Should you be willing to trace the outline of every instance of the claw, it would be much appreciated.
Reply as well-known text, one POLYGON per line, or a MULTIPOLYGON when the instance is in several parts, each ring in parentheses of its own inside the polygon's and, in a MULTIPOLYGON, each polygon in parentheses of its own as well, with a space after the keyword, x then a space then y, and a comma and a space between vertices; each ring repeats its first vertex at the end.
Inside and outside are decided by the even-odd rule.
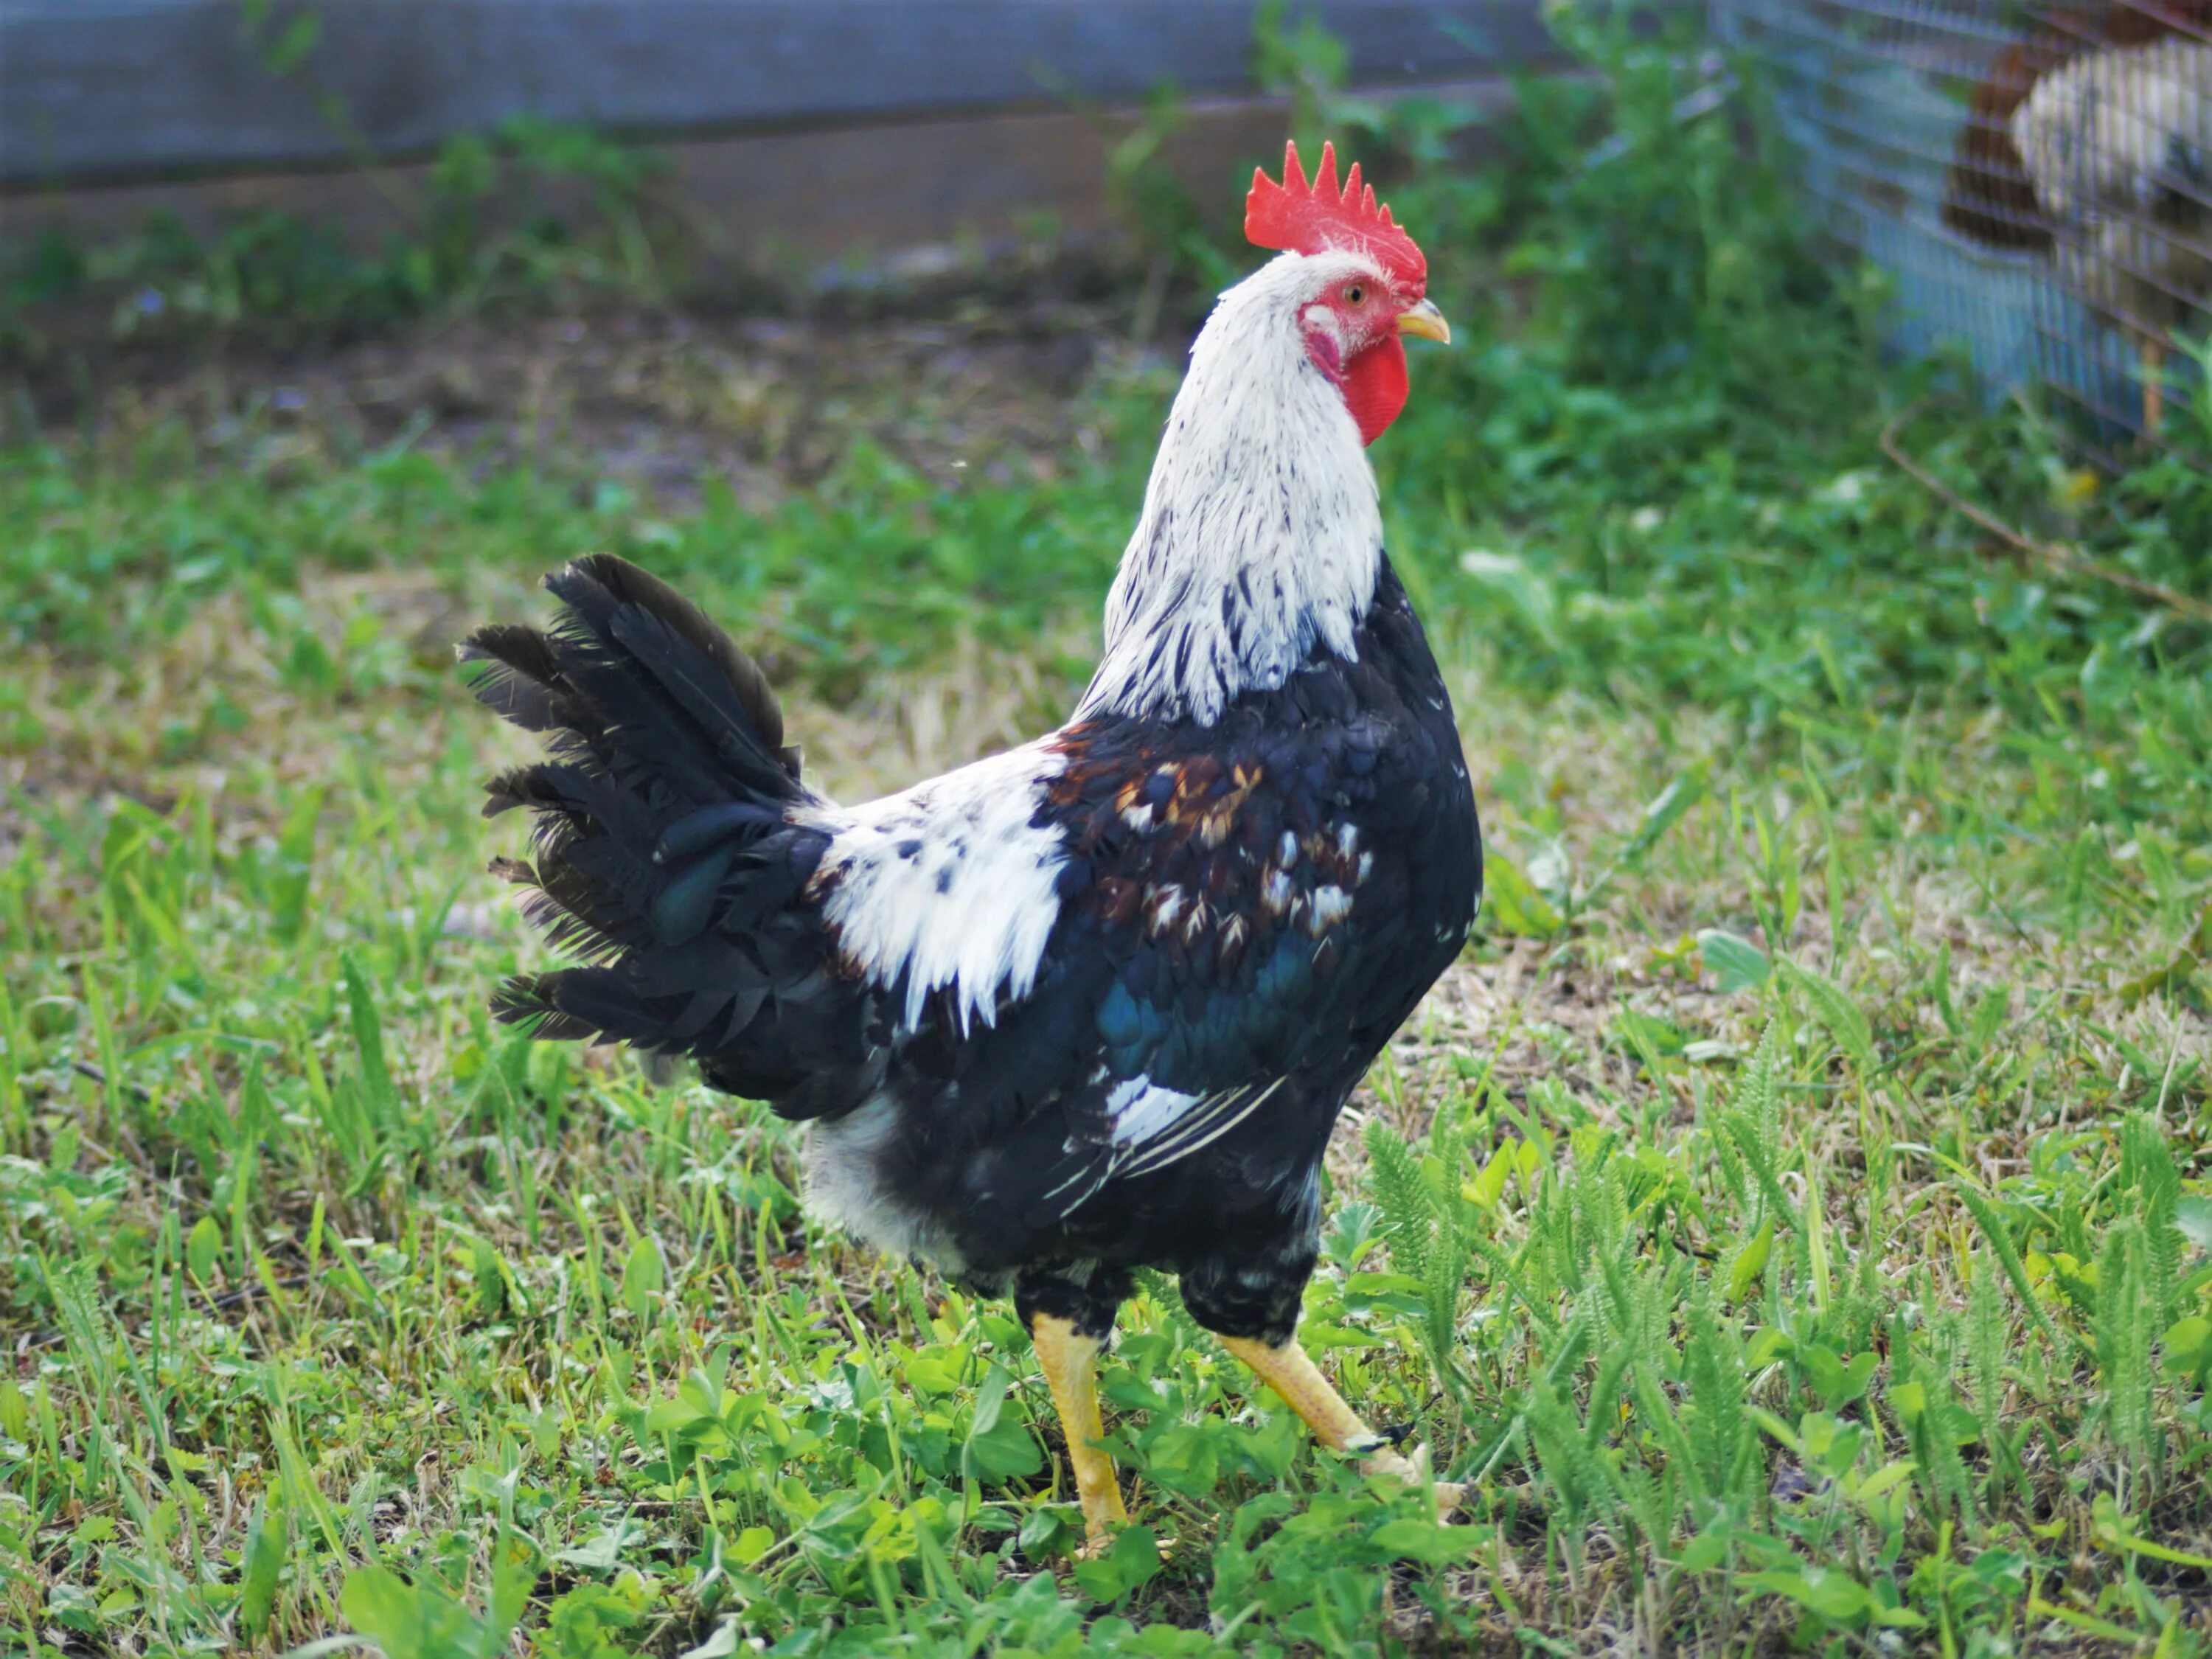
MULTIPOLYGON (((1078 1561, 1097 1560, 1109 1553, 1119 1540, 1122 1528, 1118 1526, 1111 1530, 1088 1530, 1085 1539, 1070 1552, 1071 1559, 1078 1561)), ((1163 1556, 1173 1547, 1175 1540, 1172 1537, 1156 1537, 1156 1553, 1163 1556)))
POLYGON ((1463 1483, 1435 1480, 1432 1477, 1431 1456, 1428 1447, 1419 1447, 1409 1455, 1395 1449, 1377 1451, 1362 1461, 1364 1472, 1392 1476, 1414 1487, 1428 1486, 1436 1503, 1438 1519, 1443 1520, 1462 1506, 1468 1489, 1463 1483))

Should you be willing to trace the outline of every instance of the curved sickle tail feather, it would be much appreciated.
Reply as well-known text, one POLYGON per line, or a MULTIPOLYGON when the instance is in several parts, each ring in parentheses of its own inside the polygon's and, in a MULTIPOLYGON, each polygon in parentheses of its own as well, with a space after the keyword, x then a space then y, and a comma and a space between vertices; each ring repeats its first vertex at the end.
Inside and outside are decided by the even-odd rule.
POLYGON ((774 1103, 783 1115, 806 1118, 850 1110, 874 1088, 884 1064, 859 992, 830 971, 831 942, 805 890, 830 841, 830 810, 800 780, 797 750, 784 746, 782 714, 764 674, 724 633, 665 584, 624 561, 605 554, 579 560, 545 580, 564 611, 550 631, 496 625, 476 632, 459 648, 463 661, 488 664, 471 685, 484 705, 522 728, 547 735, 550 759, 493 778, 487 786, 487 817, 522 806, 534 816, 532 860, 495 860, 493 871, 528 889, 524 909, 556 945, 586 965, 514 978, 495 998, 494 1012, 548 1039, 619 1038, 652 1053, 693 1054, 714 1087, 774 1103))

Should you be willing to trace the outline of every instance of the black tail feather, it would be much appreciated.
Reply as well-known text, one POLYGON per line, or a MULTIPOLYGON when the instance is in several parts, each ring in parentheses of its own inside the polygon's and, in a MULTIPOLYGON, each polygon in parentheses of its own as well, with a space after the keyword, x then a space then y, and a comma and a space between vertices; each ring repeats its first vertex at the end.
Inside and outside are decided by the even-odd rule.
POLYGON ((696 1056, 714 1086, 773 1102, 787 1116, 816 1116, 851 1109, 881 1080, 884 1050, 872 1000, 835 970, 830 939, 804 890, 828 843, 766 675, 720 629, 661 580, 610 555, 579 560, 546 580, 564 612, 551 630, 503 626, 479 629, 461 647, 463 660, 489 665, 471 684, 480 702, 522 728, 546 734, 553 758, 496 775, 487 786, 487 816, 525 807, 533 816, 533 860, 495 860, 495 872, 528 889, 524 909, 555 945, 587 965, 512 979, 494 997, 493 1012, 547 1039, 609 1038, 696 1056))
POLYGON ((603 555, 577 561, 546 581, 569 610, 569 628, 597 647, 581 664, 579 682, 589 696, 607 701, 609 714, 635 717, 650 706, 690 743, 699 744, 745 789, 770 799, 792 799, 799 793, 797 765, 786 758, 781 710, 763 674, 726 635, 664 583, 619 559, 603 555))
POLYGON ((784 725, 780 704, 766 676, 727 634, 667 584, 633 564, 611 555, 593 555, 574 561, 565 571, 548 579, 547 586, 574 605, 568 589, 584 580, 592 583, 617 604, 633 606, 676 634, 711 661, 743 709, 759 743, 770 749, 780 749, 784 741, 784 725))
POLYGON ((501 983, 491 999, 490 1010, 495 1018, 506 1023, 526 1026, 533 1037, 547 1041, 585 1041, 598 1035, 595 1026, 558 1012, 553 1005, 549 982, 562 975, 517 975, 501 983))
POLYGON ((653 854, 657 862, 667 862, 696 854, 751 830, 767 829, 777 821, 777 813, 750 802, 732 801, 705 808, 676 822, 663 832, 653 854))
POLYGON ((478 629, 462 641, 458 654, 463 662, 483 662, 492 665, 475 678, 471 688, 480 702, 497 714, 529 731, 554 730, 564 723, 566 695, 552 642, 537 630, 516 625, 493 625, 478 629))

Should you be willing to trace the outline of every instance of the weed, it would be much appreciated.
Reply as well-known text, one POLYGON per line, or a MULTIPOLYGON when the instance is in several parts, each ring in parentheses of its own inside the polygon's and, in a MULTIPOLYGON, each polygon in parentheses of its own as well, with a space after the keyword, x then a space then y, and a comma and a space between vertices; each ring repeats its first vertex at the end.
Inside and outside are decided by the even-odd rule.
MULTIPOLYGON (((476 781, 508 756, 456 690, 442 648, 460 619, 513 611, 528 577, 574 551, 613 546, 667 572, 773 654, 815 771, 842 796, 897 784, 1065 705, 1086 665, 1060 643, 1103 593, 1168 386, 1158 370, 1105 371, 1084 400, 1098 451, 1040 483, 984 456, 951 483, 858 441, 818 488, 767 501, 647 502, 589 457, 474 465, 416 443, 200 446, 159 420, 16 449, 0 459, 7 668, 0 678, 0 1618, 26 1650, 281 1651, 354 1630, 396 1654, 815 1653, 1451 1651, 2206 1652, 2212 1315, 2212 1071, 2201 962, 2212 889, 2212 644, 2193 623, 1998 560, 1875 448, 1882 422, 1929 379, 1871 359, 1850 295, 1769 258, 1763 174, 1726 190, 1709 136, 1657 119, 1672 85, 1632 39, 1611 43, 1626 146, 1582 176, 1535 106, 1516 143, 1558 163, 1488 189, 1418 179, 1407 197, 1464 348, 1419 360, 1408 415, 1377 448, 1392 550, 1448 663, 1493 847, 1492 904, 1474 945, 1372 1075, 1329 1161, 1330 1216, 1304 1340, 1376 1420, 1407 1426, 1472 1497, 1455 1527, 1320 1451, 1149 1282, 1103 1381, 1141 1534, 1080 1566, 1048 1401, 1012 1315, 853 1252, 799 1215, 793 1133, 756 1109, 495 1030, 483 990, 536 950, 481 869, 476 781), (1635 315, 1592 274, 1600 223, 1634 202, 1669 299, 1635 315)), ((2021 406, 1929 417, 1919 453, 2021 523, 2055 522, 2100 558, 2185 588, 2205 568, 2178 475, 2059 490, 2045 423, 2021 406)))
POLYGON ((681 239, 657 219, 647 189, 659 164, 653 152, 617 143, 585 128, 517 116, 488 134, 463 134, 443 143, 419 185, 390 187, 397 227, 373 247, 331 226, 277 210, 258 210, 196 235, 173 216, 155 215, 141 231, 86 248, 50 226, 0 276, 0 340, 16 361, 41 359, 56 348, 51 319, 72 309, 104 312, 112 340, 179 345, 247 331, 281 346, 332 341, 441 310, 495 310, 521 301, 574 304, 595 294, 651 304, 667 292, 667 261, 681 256, 681 239))

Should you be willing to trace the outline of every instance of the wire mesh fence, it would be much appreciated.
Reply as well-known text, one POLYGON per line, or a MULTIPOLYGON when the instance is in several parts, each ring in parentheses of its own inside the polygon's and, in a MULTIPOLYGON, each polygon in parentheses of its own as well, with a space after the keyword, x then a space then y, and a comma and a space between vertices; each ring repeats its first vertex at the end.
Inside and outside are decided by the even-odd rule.
POLYGON ((2080 409, 2087 437, 2101 444, 2171 434, 2171 404, 2203 380, 2203 358, 2188 349, 2212 331, 2212 0, 2100 0, 2062 9, 2002 0, 1713 0, 1712 23, 1723 43, 1752 54, 1768 68, 1784 131, 1802 153, 1803 182, 1831 233, 1892 273, 1899 302, 1899 346, 1913 351, 1962 344, 1991 388, 2042 382, 2080 409))

